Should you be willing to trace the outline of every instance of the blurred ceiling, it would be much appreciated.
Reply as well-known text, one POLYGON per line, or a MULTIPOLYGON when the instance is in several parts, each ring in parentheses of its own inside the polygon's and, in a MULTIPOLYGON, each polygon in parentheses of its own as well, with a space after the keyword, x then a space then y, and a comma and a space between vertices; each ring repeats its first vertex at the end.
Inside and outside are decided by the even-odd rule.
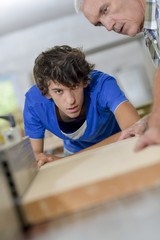
POLYGON ((73 0, 0 0, 0 36, 7 34, 11 32, 15 31, 35 25, 58 18, 61 18, 67 15, 76 13, 75 12, 74 7, 73 0))

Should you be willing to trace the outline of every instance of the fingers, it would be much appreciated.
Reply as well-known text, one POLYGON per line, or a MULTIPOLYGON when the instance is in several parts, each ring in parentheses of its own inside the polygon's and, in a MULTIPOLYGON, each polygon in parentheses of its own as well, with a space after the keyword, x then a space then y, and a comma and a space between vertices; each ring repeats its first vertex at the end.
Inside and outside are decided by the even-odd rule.
POLYGON ((128 128, 122 131, 122 132, 118 140, 118 141, 122 141, 121 140, 136 136, 138 136, 142 135, 145 131, 147 127, 147 126, 146 122, 139 120, 139 121, 135 123, 135 124, 128 128))
POLYGON ((49 157, 47 160, 47 162, 51 162, 55 160, 56 160, 54 156, 54 159, 53 157, 49 157))
POLYGON ((36 158, 37 163, 39 168, 45 164, 49 162, 54 162, 52 161, 58 160, 64 157, 60 157, 48 154, 42 153, 40 153, 36 158))
POLYGON ((38 168, 40 168, 42 166, 46 163, 48 162, 45 160, 39 160, 38 162, 37 160, 38 168))
POLYGON ((46 154, 41 153, 41 154, 38 155, 36 159, 37 163, 39 168, 45 164, 46 163, 54 161, 54 157, 51 156, 46 154))
POLYGON ((135 136, 135 134, 133 130, 127 131, 129 130, 124 131, 126 130, 122 131, 122 132, 119 138, 118 137, 118 141, 120 141, 131 137, 135 136))
POLYGON ((144 135, 142 136, 138 139, 138 140, 136 145, 134 149, 135 152, 139 151, 148 146, 152 144, 153 143, 149 140, 151 139, 149 139, 144 135))
POLYGON ((145 135, 143 135, 139 138, 137 143, 134 149, 134 151, 138 151, 150 145, 160 144, 160 129, 156 128, 150 128, 143 134, 145 135))
POLYGON ((38 160, 37 163, 39 168, 45 164, 49 162, 51 162, 55 160, 51 158, 48 159, 46 158, 44 159, 38 160))

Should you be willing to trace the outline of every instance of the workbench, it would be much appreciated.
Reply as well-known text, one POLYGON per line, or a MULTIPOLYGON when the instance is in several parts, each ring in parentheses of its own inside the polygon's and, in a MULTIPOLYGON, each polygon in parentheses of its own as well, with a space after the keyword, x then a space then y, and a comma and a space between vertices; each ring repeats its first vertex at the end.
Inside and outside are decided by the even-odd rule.
MULTIPOLYGON (((60 240, 98 240, 96 239, 105 240, 107 239, 112 240, 160 240, 160 189, 159 180, 155 180, 155 185, 143 189, 143 183, 148 181, 146 176, 148 176, 150 182, 154 171, 155 176, 157 172, 151 167, 154 162, 152 159, 152 163, 149 167, 152 172, 145 176, 142 173, 141 178, 146 180, 143 182, 140 178, 139 181, 139 186, 136 192, 135 191, 127 193, 116 198, 113 197, 111 200, 103 201, 98 204, 89 205, 85 208, 79 209, 66 215, 57 217, 39 224, 35 224, 28 232, 26 235, 27 239, 32 240, 49 240, 53 239, 60 240)), ((100 155, 103 156, 102 151, 106 149, 108 154, 110 150, 116 146, 117 151, 119 145, 121 148, 121 153, 119 152, 124 163, 126 164, 125 159, 126 154, 123 150, 123 144, 126 145, 128 155, 128 162, 132 161, 132 151, 130 152, 127 146, 132 141, 132 148, 135 142, 131 139, 124 142, 113 144, 104 148, 99 148, 100 155)), ((152 157, 150 154, 150 148, 149 148, 142 152, 136 154, 135 162, 139 161, 142 163, 143 161, 147 163, 147 159, 155 158, 159 156, 159 147, 151 147, 152 157), (146 159, 143 159, 144 155, 146 159)), ((117 153, 112 150, 112 161, 116 160, 117 153)), ((133 181, 131 184, 128 177, 128 183, 131 189, 134 186, 133 181)), ((84 157, 87 156, 87 161, 89 161, 89 157, 87 153, 83 153, 84 157)), ((84 163, 80 159, 77 155, 77 161, 82 164, 84 163)), ((96 155, 97 150, 93 150, 94 156, 96 155)), ((139 175, 137 170, 136 181, 137 181, 139 175)), ((159 179, 160 173, 158 169, 158 179, 159 179)), ((102 159, 98 160, 102 163, 102 159)), ((94 176, 96 179, 96 172, 94 176)), ((50 172, 46 169, 48 173, 50 172)), ((103 172, 101 168, 101 173, 103 172)))

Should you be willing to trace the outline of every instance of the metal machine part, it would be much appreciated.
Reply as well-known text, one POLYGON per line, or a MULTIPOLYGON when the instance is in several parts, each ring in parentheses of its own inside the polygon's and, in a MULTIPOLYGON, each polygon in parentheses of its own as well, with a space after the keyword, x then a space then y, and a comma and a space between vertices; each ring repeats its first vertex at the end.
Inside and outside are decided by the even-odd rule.
POLYGON ((21 140, 21 136, 19 130, 16 126, 15 119, 14 121, 14 116, 11 114, 6 115, 0 116, 0 118, 8 121, 10 126, 10 129, 6 131, 3 132, 4 140, 6 144, 9 144, 15 142, 19 142, 21 140))
POLYGON ((1 193, 0 202, 0 239, 7 240, 12 240, 17 239, 18 236, 21 231, 21 227, 20 229, 21 224, 18 217, 14 203, 10 189, 10 186, 8 185, 8 181, 6 178, 6 176, 3 169, 3 167, 0 163, 0 189, 1 193))
MULTIPOLYGON (((25 219, 25 216, 21 207, 21 198, 31 183, 38 171, 37 163, 36 163, 33 151, 28 136, 19 142, 7 145, 3 145, 0 149, 0 167, 1 169, 0 178, 3 178, 3 181, 0 180, 0 187, 4 192, 1 197, 0 202, 2 201, 1 207, 8 202, 5 201, 5 197, 11 204, 11 206, 5 208, 8 213, 10 207, 14 208, 19 222, 19 229, 24 230, 27 226, 25 219), (7 191, 8 193, 7 197, 3 196, 7 191)), ((5 219, 1 219, 7 227, 10 221, 10 216, 9 220, 5 219)), ((12 233, 15 229, 15 233, 17 229, 11 221, 11 227, 12 233)), ((8 228, 7 229, 0 226, 0 230, 3 229, 3 234, 7 234, 8 228)), ((0 234, 0 239, 5 239, 7 240, 11 238, 1 238, 0 234)), ((0 216, 2 210, 0 207, 0 216)), ((5 217, 7 218, 11 214, 7 214, 9 215, 5 217)), ((5 212, 4 215, 7 215, 5 212)), ((2 225, 1 221, 0 225, 2 225)))
POLYGON ((28 187, 32 181, 38 171, 37 163, 36 163, 33 151, 28 137, 24 138, 20 141, 20 142, 2 146, 0 149, 0 161, 3 165, 6 172, 7 177, 10 178, 12 188, 15 188, 16 194, 19 197, 21 197, 28 187))

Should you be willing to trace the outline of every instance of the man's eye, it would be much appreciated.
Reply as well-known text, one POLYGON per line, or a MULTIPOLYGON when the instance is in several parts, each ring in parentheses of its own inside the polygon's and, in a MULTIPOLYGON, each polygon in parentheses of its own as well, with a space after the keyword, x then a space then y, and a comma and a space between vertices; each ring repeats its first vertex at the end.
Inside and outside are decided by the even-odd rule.
POLYGON ((55 93, 60 94, 62 93, 62 90, 56 90, 55 93))
POLYGON ((78 87, 78 85, 74 85, 73 84, 72 89, 77 89, 78 87))
POLYGON ((103 15, 107 13, 107 7, 105 7, 102 12, 103 15))
POLYGON ((101 15, 105 15, 107 13, 108 9, 109 8, 105 7, 100 10, 101 15))

